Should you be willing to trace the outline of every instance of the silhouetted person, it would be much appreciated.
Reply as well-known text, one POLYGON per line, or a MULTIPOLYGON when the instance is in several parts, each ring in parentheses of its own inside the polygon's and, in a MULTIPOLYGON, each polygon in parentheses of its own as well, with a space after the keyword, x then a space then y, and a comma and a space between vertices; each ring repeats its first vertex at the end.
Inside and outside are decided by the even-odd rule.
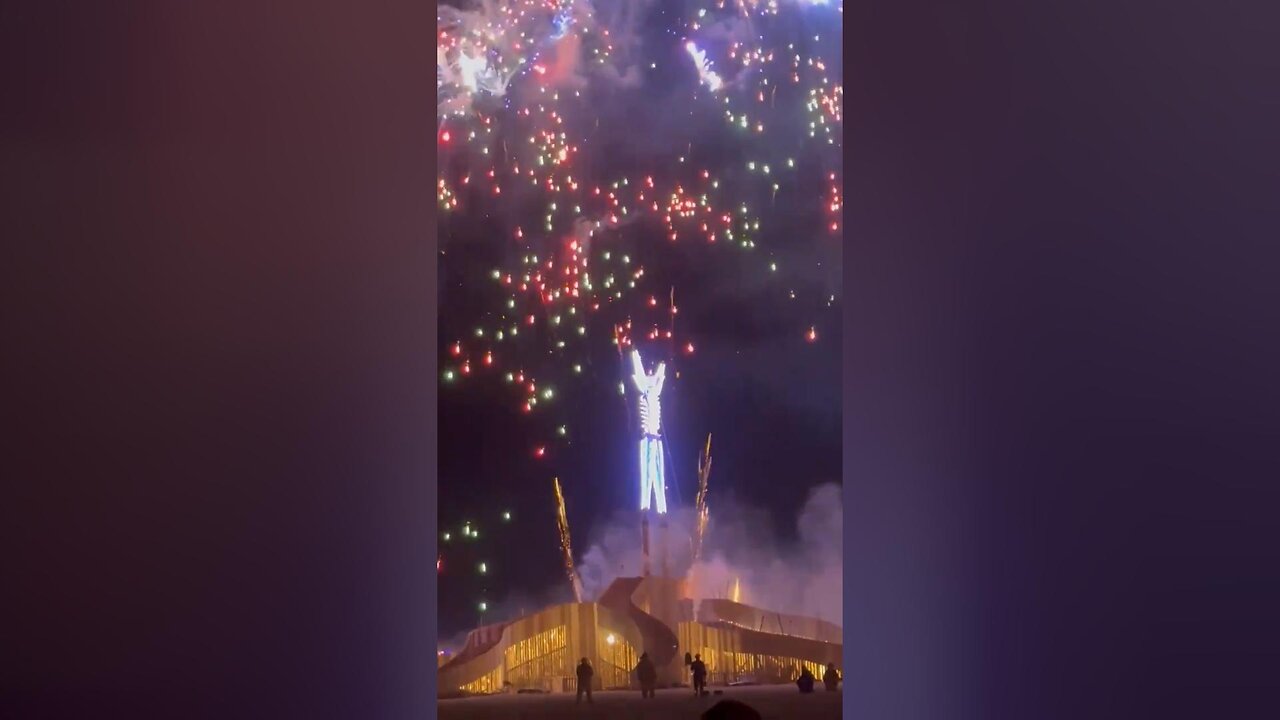
POLYGON ((755 709, 739 701, 727 699, 715 704, 701 716, 702 720, 763 720, 762 715, 755 709))
POLYGON ((701 660, 700 655, 695 655, 690 667, 692 675, 693 688, 696 696, 701 696, 705 689, 706 683, 707 669, 705 663, 701 660))
POLYGON ((815 678, 806 665, 803 669, 796 683, 801 693, 813 693, 815 678))
POLYGON ((833 662, 829 663, 823 676, 823 682, 827 691, 832 692, 836 691, 840 680, 840 676, 833 662))
POLYGON ((636 668, 637 677, 641 686, 642 694, 642 698, 646 698, 655 697, 655 690, 657 679, 657 673, 656 668, 646 653, 642 653, 636 668))
POLYGON ((588 703, 593 704, 592 695, 592 679, 594 672, 587 659, 583 657, 576 670, 577 674, 577 698, 576 702, 580 704, 584 691, 586 694, 588 703))

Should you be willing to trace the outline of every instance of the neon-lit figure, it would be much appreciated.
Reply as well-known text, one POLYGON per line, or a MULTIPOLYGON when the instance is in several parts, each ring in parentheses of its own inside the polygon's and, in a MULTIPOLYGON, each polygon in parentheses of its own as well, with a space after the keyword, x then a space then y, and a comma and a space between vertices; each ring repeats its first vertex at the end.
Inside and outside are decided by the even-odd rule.
POLYGON ((639 403, 640 424, 642 433, 639 446, 640 456, 641 511, 648 511, 652 505, 659 514, 666 514, 664 449, 661 434, 661 410, 660 397, 665 378, 665 363, 659 363, 652 375, 646 374, 639 352, 633 350, 632 357, 634 371, 633 380, 640 394, 639 403))

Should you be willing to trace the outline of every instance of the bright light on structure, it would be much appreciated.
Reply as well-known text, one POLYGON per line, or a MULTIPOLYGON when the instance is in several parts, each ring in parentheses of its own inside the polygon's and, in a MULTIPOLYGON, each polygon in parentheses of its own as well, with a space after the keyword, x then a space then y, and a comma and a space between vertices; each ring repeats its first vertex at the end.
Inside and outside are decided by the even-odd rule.
POLYGON ((478 90, 480 76, 486 71, 487 63, 483 57, 477 57, 469 55, 464 52, 458 58, 458 65, 462 78, 462 84, 469 90, 474 91, 478 90))
POLYGON ((638 350, 632 350, 633 380, 640 394, 638 402, 642 435, 639 445, 641 493, 641 510, 648 510, 653 504, 659 514, 665 514, 667 510, 665 495, 665 466, 661 433, 661 410, 660 397, 665 378, 665 363, 659 363, 652 376, 646 373, 638 350))
POLYGON ((719 75, 711 69, 711 63, 706 58, 706 53, 698 48, 691 40, 685 44, 686 52, 692 57, 699 74, 701 81, 707 85, 712 92, 716 92, 723 86, 723 82, 719 75))
POLYGON ((611 633, 606 636, 606 643, 611 646, 616 643, 616 637, 611 633))

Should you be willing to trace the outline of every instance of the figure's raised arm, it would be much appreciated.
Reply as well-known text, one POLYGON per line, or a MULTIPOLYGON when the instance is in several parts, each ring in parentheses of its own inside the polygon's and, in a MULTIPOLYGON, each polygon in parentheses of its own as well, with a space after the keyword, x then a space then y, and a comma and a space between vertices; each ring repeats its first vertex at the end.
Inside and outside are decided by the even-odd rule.
POLYGON ((646 376, 640 354, 638 350, 633 350, 631 357, 633 368, 633 381, 638 389, 643 392, 646 386, 646 376))
POLYGON ((655 371, 652 382, 653 390, 660 395, 665 379, 665 362, 660 362, 655 371))

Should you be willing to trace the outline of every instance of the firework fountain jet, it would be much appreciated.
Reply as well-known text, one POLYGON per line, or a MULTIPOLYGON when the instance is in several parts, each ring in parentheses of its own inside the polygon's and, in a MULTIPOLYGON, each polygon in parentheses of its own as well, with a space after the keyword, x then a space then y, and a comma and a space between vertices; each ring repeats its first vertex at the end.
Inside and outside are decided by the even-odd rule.
POLYGON ((711 469, 711 436, 709 433, 705 447, 699 456, 697 470, 699 485, 695 505, 695 513, 693 533, 690 537, 691 553, 692 560, 688 575, 688 582, 691 587, 696 586, 696 575, 699 562, 709 516, 709 511, 706 501, 709 477, 711 469))
POLYGON ((561 546, 566 573, 574 592, 575 601, 581 603, 583 594, 582 583, 575 569, 572 557, 570 535, 564 499, 558 479, 554 477, 554 487, 557 506, 557 520, 561 546))
MULTIPOLYGON (((634 373, 632 378, 639 392, 638 406, 640 419, 641 437, 639 445, 642 533, 643 575, 650 575, 649 551, 649 516, 654 509, 661 519, 660 531, 664 528, 667 509, 665 493, 665 467, 664 448, 661 433, 661 409, 660 398, 665 378, 665 363, 659 363, 652 375, 646 373, 638 350, 632 350, 632 360, 634 373)), ((663 565, 661 573, 665 576, 665 547, 660 547, 660 557, 663 565)))
POLYGON ((709 476, 711 469, 711 436, 709 433, 705 447, 699 458, 698 467, 699 488, 697 493, 695 508, 696 512, 693 548, 692 558, 695 563, 700 559, 701 551, 708 519, 709 512, 706 500, 709 476))

